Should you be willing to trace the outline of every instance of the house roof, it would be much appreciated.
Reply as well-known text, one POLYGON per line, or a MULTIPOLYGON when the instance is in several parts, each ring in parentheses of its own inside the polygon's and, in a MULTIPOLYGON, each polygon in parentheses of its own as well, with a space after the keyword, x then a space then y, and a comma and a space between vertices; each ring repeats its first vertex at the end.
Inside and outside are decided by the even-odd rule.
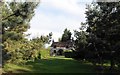
POLYGON ((51 46, 52 47, 56 46, 57 47, 72 47, 73 45, 73 43, 71 42, 53 42, 51 46))

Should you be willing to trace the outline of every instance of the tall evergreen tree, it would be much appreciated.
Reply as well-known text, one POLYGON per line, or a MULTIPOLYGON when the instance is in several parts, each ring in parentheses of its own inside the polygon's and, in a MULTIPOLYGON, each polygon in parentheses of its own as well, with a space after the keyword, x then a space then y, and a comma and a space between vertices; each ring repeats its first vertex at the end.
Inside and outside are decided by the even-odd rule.
MULTIPOLYGON (((118 59, 119 57, 120 52, 120 48, 118 48, 118 44, 120 47, 119 41, 120 43, 120 33, 119 35, 120 31, 120 2, 98 2, 96 3, 91 4, 93 5, 88 5, 87 9, 89 10, 87 11, 86 12, 87 23, 88 25, 87 32, 89 32, 89 35, 93 35, 95 38, 92 37, 93 40, 94 38, 94 44, 95 44, 98 51, 98 48, 100 52, 101 50, 99 48, 99 46, 97 47, 98 40, 99 41, 101 40, 103 42, 100 44, 104 44, 105 45, 101 47, 101 49, 105 49, 108 53, 109 51, 109 55, 111 56, 107 56, 112 58, 108 59, 111 61, 111 68, 113 68, 115 64, 114 60, 115 61, 116 61, 115 58, 118 59), (96 39, 97 39, 96 42, 95 39, 96 39)), ((100 43, 98 44, 99 45, 100 43)))
POLYGON ((66 42, 71 40, 71 37, 72 33, 70 32, 71 31, 66 28, 64 31, 64 33, 62 35, 61 42, 66 42))
POLYGON ((76 50, 81 51, 79 50, 84 50, 86 45, 87 45, 87 35, 86 30, 85 32, 86 27, 85 23, 81 23, 81 28, 80 26, 79 31, 76 31, 75 29, 74 34, 75 39, 76 38, 75 42, 75 46, 76 50))
MULTIPOLYGON (((34 10, 37 6, 40 3, 30 2, 23 2, 19 3, 13 2, 9 2, 7 3, 3 3, 3 6, 1 7, 2 9, 2 38, 3 36, 2 41, 3 46, 2 49, 3 59, 3 63, 7 61, 6 60, 10 59, 10 58, 14 59, 17 53, 18 52, 19 54, 18 50, 22 50, 23 45, 24 46, 26 45, 24 45, 26 41, 24 32, 28 31, 26 30, 30 28, 29 23, 32 18, 34 15, 34 10)), ((20 57, 20 54, 19 55, 20 57)))

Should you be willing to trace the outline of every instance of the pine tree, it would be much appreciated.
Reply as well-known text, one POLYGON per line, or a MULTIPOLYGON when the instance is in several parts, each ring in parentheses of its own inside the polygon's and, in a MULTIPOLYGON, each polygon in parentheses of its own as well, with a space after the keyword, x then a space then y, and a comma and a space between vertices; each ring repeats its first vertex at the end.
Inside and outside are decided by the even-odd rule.
POLYGON ((72 34, 69 29, 68 31, 67 28, 63 31, 65 32, 62 34, 61 42, 66 42, 71 40, 71 36, 72 34))
POLYGON ((119 41, 120 43, 120 33, 119 35, 120 31, 120 2, 99 2, 95 3, 91 4, 93 5, 88 5, 87 9, 89 10, 87 11, 86 12, 87 23, 88 25, 87 32, 90 34, 88 35, 92 35, 96 38, 91 37, 91 39, 95 39, 92 41, 94 41, 94 45, 95 43, 97 50, 98 48, 100 52, 101 50, 102 52, 103 49, 109 53, 108 57, 112 57, 109 59, 111 62, 111 68, 113 68, 115 64, 115 60, 117 63, 119 61, 116 61, 116 59, 120 58, 119 56, 120 52, 120 48, 118 48, 118 44, 120 47, 119 41), (100 44, 104 45, 101 47, 102 50, 101 49, 100 51, 100 47, 96 45, 100 45, 100 44), (101 39, 101 43, 97 43, 100 41, 101 39), (96 41, 94 40, 97 39, 96 41))
POLYGON ((40 3, 30 2, 26 3, 28 2, 15 3, 17 2, 11 2, 9 3, 3 3, 3 6, 1 7, 2 9, 2 45, 3 43, 2 51, 3 57, 2 55, 3 59, 3 65, 8 59, 12 59, 13 60, 14 58, 18 58, 14 56, 18 53, 16 52, 21 53, 19 52, 18 51, 19 49, 20 51, 23 46, 26 39, 25 38, 26 35, 23 33, 25 32, 30 28, 29 23, 32 18, 34 15, 34 10, 37 6, 40 3))

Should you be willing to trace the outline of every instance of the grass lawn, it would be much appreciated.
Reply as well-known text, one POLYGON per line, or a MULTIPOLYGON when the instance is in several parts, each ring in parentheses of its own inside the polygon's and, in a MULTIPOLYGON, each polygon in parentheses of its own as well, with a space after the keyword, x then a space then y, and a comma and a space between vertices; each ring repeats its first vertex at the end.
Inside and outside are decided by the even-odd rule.
POLYGON ((26 64, 27 65, 21 66, 20 66, 12 64, 7 64, 4 69, 6 71, 13 71, 15 73, 22 72, 37 73, 95 73, 95 72, 92 65, 88 63, 81 63, 77 61, 70 58, 66 58, 62 57, 58 56, 60 57, 51 57, 48 59, 44 59, 38 60, 34 62, 31 61, 26 64))

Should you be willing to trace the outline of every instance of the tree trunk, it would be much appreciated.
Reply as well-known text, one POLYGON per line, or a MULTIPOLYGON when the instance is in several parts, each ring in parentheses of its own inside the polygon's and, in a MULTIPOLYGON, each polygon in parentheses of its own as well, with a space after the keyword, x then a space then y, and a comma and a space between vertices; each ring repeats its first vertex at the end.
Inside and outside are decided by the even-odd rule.
POLYGON ((114 61, 115 60, 111 59, 110 64, 111 65, 110 68, 112 71, 114 69, 115 65, 114 61))

